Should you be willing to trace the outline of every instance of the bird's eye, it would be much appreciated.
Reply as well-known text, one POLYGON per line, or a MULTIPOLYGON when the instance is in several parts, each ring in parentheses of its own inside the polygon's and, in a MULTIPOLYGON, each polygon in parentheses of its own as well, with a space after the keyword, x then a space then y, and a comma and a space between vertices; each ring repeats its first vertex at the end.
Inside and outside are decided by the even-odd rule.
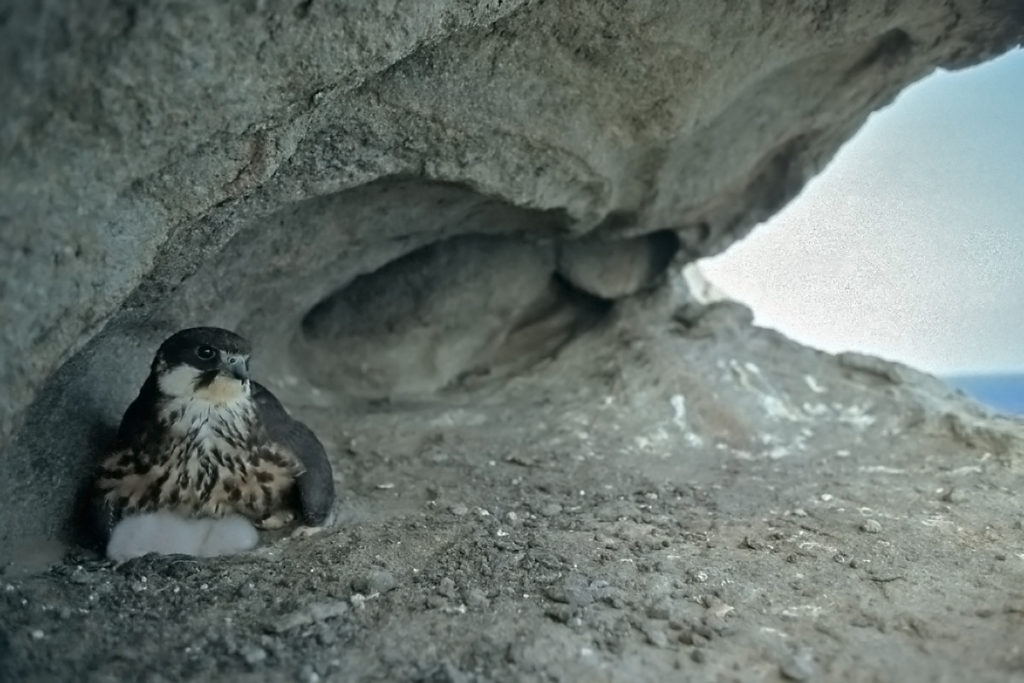
POLYGON ((212 347, 206 346, 201 346, 196 349, 196 356, 201 360, 207 361, 212 359, 216 356, 216 351, 212 347))

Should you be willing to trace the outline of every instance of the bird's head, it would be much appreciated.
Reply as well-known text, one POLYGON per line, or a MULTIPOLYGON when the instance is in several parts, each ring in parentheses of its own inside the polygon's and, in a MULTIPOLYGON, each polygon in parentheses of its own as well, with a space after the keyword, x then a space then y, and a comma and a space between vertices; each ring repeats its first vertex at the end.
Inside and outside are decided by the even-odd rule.
POLYGON ((197 327, 179 331, 164 341, 157 352, 152 368, 160 392, 166 396, 181 399, 199 399, 214 403, 228 403, 250 394, 249 372, 250 344, 242 337, 228 330, 210 327, 197 327))

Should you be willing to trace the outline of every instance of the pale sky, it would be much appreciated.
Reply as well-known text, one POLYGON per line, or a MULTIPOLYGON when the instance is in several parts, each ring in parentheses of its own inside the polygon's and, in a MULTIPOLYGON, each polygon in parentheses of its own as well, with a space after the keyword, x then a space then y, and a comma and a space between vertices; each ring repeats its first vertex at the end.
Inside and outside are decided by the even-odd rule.
POLYGON ((940 71, 905 90, 892 105, 872 115, 862 129, 788 207, 721 256, 701 262, 702 271, 714 284, 753 308, 758 324, 778 329, 795 339, 827 351, 858 350, 882 356, 936 373, 1024 371, 1024 50, 1019 49, 986 64, 958 72, 940 71))

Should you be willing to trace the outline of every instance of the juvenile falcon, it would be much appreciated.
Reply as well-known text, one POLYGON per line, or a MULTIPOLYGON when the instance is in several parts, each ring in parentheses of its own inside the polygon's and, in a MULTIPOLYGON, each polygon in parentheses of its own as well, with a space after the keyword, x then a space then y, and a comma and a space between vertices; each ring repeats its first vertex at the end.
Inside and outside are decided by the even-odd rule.
POLYGON ((250 343, 233 332, 209 326, 181 330, 164 341, 155 355, 148 378, 124 414, 113 449, 103 461, 94 486, 104 535, 122 516, 164 510, 190 517, 220 517, 239 513, 264 530, 284 526, 297 516, 309 527, 324 524, 334 501, 334 478, 322 444, 306 425, 290 417, 276 397, 267 389, 249 378, 250 343))

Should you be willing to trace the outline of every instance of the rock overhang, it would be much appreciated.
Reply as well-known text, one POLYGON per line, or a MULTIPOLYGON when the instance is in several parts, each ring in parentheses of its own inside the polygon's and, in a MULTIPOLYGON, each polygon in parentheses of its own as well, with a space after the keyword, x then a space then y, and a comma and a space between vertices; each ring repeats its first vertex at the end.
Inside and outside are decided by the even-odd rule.
POLYGON ((330 348, 392 349, 376 371, 335 381, 376 399, 400 386, 429 394, 465 374, 484 374, 551 350, 599 317, 604 303, 658 284, 658 269, 720 251, 789 200, 873 111, 935 66, 962 67, 1008 50, 1024 36, 1024 10, 1016 2, 904 3, 727 8, 694 3, 463 3, 452 0, 396 7, 310 3, 286 10, 274 5, 188 6, 162 11, 144 4, 15 8, 2 24, 9 111, 2 130, 3 230, 0 434, 5 501, 1 536, 55 531, 60 524, 39 522, 35 509, 62 510, 108 425, 137 387, 124 370, 143 367, 162 336, 187 323, 214 322, 251 334, 284 375, 303 383, 330 377, 302 365, 314 357, 334 367, 330 348), (403 338, 386 314, 380 322, 388 331, 310 333, 317 312, 332 305, 365 323, 374 303, 353 306, 351 294, 389 296, 391 279, 407 288, 472 296, 473 307, 439 295, 400 315, 442 322, 469 310, 458 325, 418 325, 403 338), (401 368, 411 349, 429 354, 429 374, 401 368), (494 311, 494 294, 510 294, 494 311))

